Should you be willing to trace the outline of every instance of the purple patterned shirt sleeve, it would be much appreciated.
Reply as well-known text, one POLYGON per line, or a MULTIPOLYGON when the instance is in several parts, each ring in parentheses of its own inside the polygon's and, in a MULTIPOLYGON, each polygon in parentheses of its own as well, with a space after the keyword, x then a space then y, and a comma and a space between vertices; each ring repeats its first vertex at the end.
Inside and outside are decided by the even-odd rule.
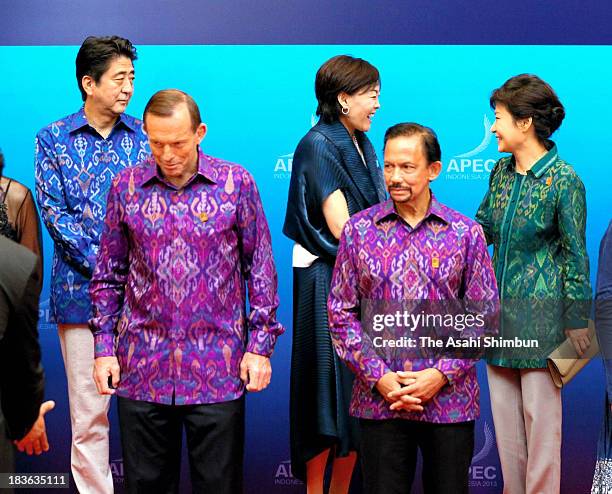
POLYGON ((94 309, 94 325, 95 357, 114 356, 115 352, 114 348, 115 328, 122 312, 129 265, 128 239, 121 226, 121 210, 120 197, 118 191, 121 186, 121 177, 118 177, 113 183, 108 195, 105 222, 105 228, 101 239, 103 248, 100 253, 98 262, 95 269, 95 283, 93 279, 90 287, 94 309))
POLYGON ((332 341, 337 354, 366 386, 373 388, 381 377, 391 370, 375 352, 371 351, 372 347, 369 341, 364 342, 369 336, 362 331, 359 315, 360 309, 360 297, 357 288, 359 284, 359 277, 357 268, 354 261, 357 257, 354 244, 355 227, 353 223, 347 222, 340 239, 335 268, 333 272, 329 302, 329 319, 332 332, 332 341))
POLYGON ((121 378, 117 394, 128 398, 167 404, 187 404, 212 403, 233 400, 242 395, 245 387, 239 377, 240 362, 245 351, 271 356, 277 337, 284 331, 275 318, 278 304, 276 271, 272 254, 270 234, 256 186, 251 175, 242 167, 200 154, 198 172, 183 189, 177 190, 158 175, 154 162, 150 160, 120 174, 114 183, 108 198, 107 214, 98 260, 90 288, 95 316, 89 321, 95 338, 95 357, 116 355, 120 363, 121 378), (247 295, 250 311, 247 315, 247 295))
POLYGON ((416 371, 430 367, 437 368, 447 377, 448 382, 435 397, 425 404, 423 412, 390 411, 388 404, 375 388, 376 382, 388 371, 404 370, 399 364, 374 351, 371 339, 362 329, 360 314, 363 301, 404 300, 463 300, 468 309, 471 303, 485 308, 485 327, 494 328, 498 298, 495 278, 482 229, 477 223, 441 204, 433 196, 430 208, 424 220, 413 229, 397 216, 391 199, 355 215, 347 222, 341 238, 328 303, 330 329, 334 346, 338 354, 356 374, 350 412, 357 417, 373 419, 402 418, 419 421, 442 423, 458 422, 476 419, 479 413, 479 389, 473 359, 449 358, 436 359, 428 358, 411 360, 412 369, 416 371), (483 300, 489 302, 486 306, 481 305, 483 300))
POLYGON ((279 303, 277 292, 277 275, 273 259, 270 233, 255 183, 250 175, 245 174, 243 181, 242 195, 239 199, 237 206, 237 222, 241 248, 241 258, 243 274, 247 282, 251 312, 248 319, 248 327, 250 334, 246 351, 269 357, 272 353, 277 337, 282 331, 279 324, 275 319, 276 309, 279 303))

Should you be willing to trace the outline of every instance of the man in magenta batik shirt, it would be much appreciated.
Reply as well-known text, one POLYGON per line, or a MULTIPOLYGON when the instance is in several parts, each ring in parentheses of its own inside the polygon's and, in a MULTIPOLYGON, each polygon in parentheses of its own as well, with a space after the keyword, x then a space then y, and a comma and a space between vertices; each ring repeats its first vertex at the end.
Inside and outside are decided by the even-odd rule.
POLYGON ((384 175, 391 199, 355 215, 346 224, 340 242, 328 304, 331 335, 336 351, 356 375, 352 395, 351 414, 359 418, 362 435, 361 454, 365 493, 410 493, 416 467, 417 449, 421 450, 423 458, 423 484, 426 493, 468 493, 468 472, 474 446, 474 420, 479 416, 479 392, 474 359, 448 354, 441 358, 411 358, 397 363, 396 353, 375 352, 376 340, 362 326, 360 315, 366 304, 384 300, 407 301, 490 301, 482 306, 488 310, 481 314, 489 330, 494 325, 497 303, 497 290, 494 274, 481 227, 474 221, 438 202, 431 192, 430 183, 440 174, 441 154, 437 137, 431 129, 417 124, 397 124, 385 132, 384 175))
POLYGON ((144 120, 153 158, 119 174, 109 193, 105 226, 90 290, 95 314, 89 323, 95 338, 95 378, 101 394, 117 393, 127 492, 178 492, 182 430, 186 431, 193 492, 242 493, 244 426, 244 390, 259 391, 269 385, 271 374, 270 358, 277 338, 284 330, 276 320, 277 280, 268 227, 254 179, 243 167, 204 155, 198 147, 206 132, 196 102, 188 95, 175 89, 155 93, 144 110, 144 120), (247 287, 250 312, 246 312, 247 287))

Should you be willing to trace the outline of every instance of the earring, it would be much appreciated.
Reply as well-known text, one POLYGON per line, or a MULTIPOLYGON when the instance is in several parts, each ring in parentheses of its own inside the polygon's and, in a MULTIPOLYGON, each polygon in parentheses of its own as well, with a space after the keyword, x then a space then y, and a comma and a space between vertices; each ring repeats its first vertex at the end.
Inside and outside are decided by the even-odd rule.
POLYGON ((342 110, 341 111, 343 115, 348 115, 350 110, 348 107, 342 107, 342 110))

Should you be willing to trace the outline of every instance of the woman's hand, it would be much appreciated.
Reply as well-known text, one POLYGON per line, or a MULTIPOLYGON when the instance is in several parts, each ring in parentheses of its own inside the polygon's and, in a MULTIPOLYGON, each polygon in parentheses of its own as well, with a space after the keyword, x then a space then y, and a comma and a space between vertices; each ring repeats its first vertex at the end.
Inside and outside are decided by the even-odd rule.
POLYGON ((566 329, 565 334, 570 340, 579 356, 582 357, 589 347, 591 342, 591 339, 589 335, 589 328, 581 328, 579 329, 566 329))

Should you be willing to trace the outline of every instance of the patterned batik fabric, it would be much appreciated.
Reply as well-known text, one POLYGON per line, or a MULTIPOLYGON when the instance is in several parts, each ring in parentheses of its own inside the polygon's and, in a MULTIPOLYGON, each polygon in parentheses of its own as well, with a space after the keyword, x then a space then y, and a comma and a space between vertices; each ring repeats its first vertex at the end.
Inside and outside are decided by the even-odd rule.
POLYGON ((79 111, 51 124, 39 131, 36 137, 35 148, 36 196, 43 220, 54 243, 51 286, 51 318, 58 323, 85 323, 91 316, 91 306, 88 289, 98 250, 106 208, 106 198, 113 179, 121 169, 132 166, 145 159, 149 153, 148 143, 142 127, 142 121, 125 114, 121 115, 107 138, 101 137, 95 129, 88 124, 83 107, 79 111))
MULTIPOLYGON (((402 418, 419 421, 441 423, 461 422, 476 419, 479 414, 479 392, 474 359, 463 358, 417 359, 409 363, 414 371, 432 367, 441 371, 449 381, 434 398, 424 404, 424 411, 414 413, 391 411, 389 405, 375 388, 377 382, 386 372, 404 370, 406 362, 391 361, 372 349, 369 336, 364 333, 360 320, 360 312, 364 301, 439 301, 460 299, 492 302, 490 306, 494 310, 498 298, 495 278, 482 229, 476 222, 441 204, 432 196, 429 209, 424 219, 412 229, 396 212, 393 202, 389 200, 355 215, 346 224, 341 239, 328 304, 330 327, 333 343, 339 355, 356 375, 351 402, 351 414, 360 418, 375 419, 402 418)), ((494 317, 493 311, 485 316, 494 317)))
MULTIPOLYGON (((556 146, 548 140, 549 151, 524 175, 517 173, 513 156, 501 158, 491 172, 489 188, 479 208, 476 219, 483 227, 488 243, 494 246, 493 264, 497 278, 502 306, 501 332, 504 337, 534 338, 542 342, 547 342, 552 349, 565 339, 564 329, 587 327, 591 295, 588 255, 586 249, 586 202, 584 185, 572 167, 559 158, 556 146)), ((509 367, 532 368, 546 367, 546 361, 539 358, 521 360, 501 357, 489 359, 491 364, 509 367)))
POLYGON ((166 404, 197 404, 230 401, 242 395, 244 387, 239 375, 239 366, 245 350, 265 356, 271 355, 277 337, 284 330, 276 320, 277 298, 277 277, 271 246, 270 234, 258 192, 252 176, 241 166, 216 159, 200 153, 198 171, 183 188, 177 189, 162 177, 152 159, 119 174, 109 194, 107 214, 98 260, 91 284, 94 315, 90 323, 95 339, 95 357, 117 355, 121 370, 121 381, 116 394, 128 398, 166 404), (246 312, 247 287, 250 312, 246 312))

